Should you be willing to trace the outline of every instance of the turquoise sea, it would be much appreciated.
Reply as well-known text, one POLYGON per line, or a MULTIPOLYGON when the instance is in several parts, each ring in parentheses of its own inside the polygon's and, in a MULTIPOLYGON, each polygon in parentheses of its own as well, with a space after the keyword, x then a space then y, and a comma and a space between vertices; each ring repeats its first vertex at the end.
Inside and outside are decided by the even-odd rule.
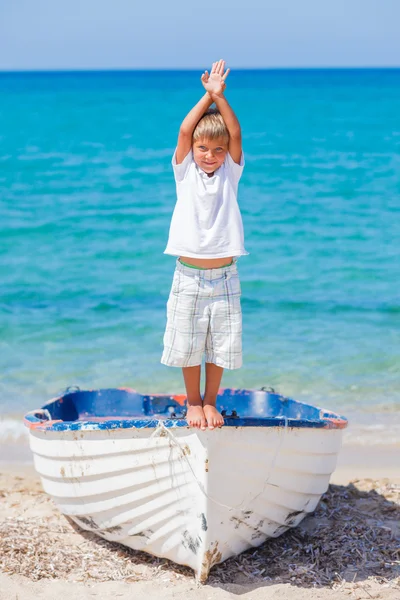
MULTIPOLYGON (((0 73, 0 419, 0 439, 16 440, 21 433, 20 416, 72 385, 88 388, 130 386, 144 392, 183 392, 181 371, 160 365, 167 299, 175 260, 163 254, 176 195, 170 163, 180 121, 202 93, 198 72, 127 72, 0 73)), ((244 331, 244 367, 224 375, 223 386, 254 388, 270 385, 285 395, 336 410, 351 418, 353 426, 349 433, 355 443, 394 443, 400 437, 400 70, 298 70, 232 71, 226 92, 242 123, 246 164, 239 191, 248 255, 239 261, 243 295, 244 331)))

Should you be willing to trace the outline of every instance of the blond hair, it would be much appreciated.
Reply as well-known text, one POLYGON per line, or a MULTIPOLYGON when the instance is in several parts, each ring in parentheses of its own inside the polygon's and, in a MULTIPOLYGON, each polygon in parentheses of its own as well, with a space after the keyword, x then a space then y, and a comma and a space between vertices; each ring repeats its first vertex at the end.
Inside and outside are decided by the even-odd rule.
POLYGON ((229 133, 221 114, 217 109, 209 109, 201 118, 194 129, 193 136, 194 143, 200 139, 210 139, 214 140, 220 138, 225 138, 227 142, 229 139, 229 133))

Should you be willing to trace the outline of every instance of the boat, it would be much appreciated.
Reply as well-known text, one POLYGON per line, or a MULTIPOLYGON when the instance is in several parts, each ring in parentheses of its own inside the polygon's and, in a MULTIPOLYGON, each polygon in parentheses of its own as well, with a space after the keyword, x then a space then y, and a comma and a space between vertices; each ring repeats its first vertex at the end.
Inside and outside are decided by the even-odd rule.
POLYGON ((252 547, 256 547, 298 525, 306 515, 314 511, 328 484, 335 467, 346 419, 332 412, 282 396, 271 389, 251 390, 220 389, 216 404, 226 423, 221 429, 203 431, 188 427, 185 418, 186 396, 143 395, 130 388, 85 390, 71 389, 25 416, 35 466, 45 491, 63 514, 69 517, 81 528, 95 533, 108 540, 189 566, 194 571, 198 581, 204 583, 213 566, 252 547))

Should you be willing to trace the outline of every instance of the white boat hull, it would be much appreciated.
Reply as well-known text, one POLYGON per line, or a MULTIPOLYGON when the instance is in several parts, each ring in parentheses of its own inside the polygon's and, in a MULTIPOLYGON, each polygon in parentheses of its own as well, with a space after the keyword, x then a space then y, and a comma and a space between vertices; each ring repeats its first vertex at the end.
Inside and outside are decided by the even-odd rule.
POLYGON ((30 428, 30 442, 36 468, 41 477, 44 490, 50 495, 61 512, 70 517, 83 529, 92 531, 106 539, 191 567, 199 581, 204 582, 212 566, 251 547, 255 547, 295 526, 309 513, 314 511, 321 496, 327 489, 341 443, 342 429, 275 427, 224 427, 219 430, 203 432, 183 427, 165 427, 161 424, 155 428, 144 428, 52 431, 30 428))

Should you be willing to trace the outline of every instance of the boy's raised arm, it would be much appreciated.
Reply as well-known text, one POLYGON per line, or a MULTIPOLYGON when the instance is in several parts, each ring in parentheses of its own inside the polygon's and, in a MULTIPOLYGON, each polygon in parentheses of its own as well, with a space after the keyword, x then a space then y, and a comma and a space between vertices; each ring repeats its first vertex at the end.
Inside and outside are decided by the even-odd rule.
POLYGON ((181 164, 191 149, 192 145, 192 138, 193 132, 199 120, 212 104, 213 100, 208 92, 207 92, 192 109, 185 118, 182 123, 179 132, 176 154, 176 163, 181 164))
POLYGON ((229 153, 235 163, 240 164, 242 152, 242 147, 241 128, 238 120, 233 110, 224 96, 214 96, 213 99, 224 121, 229 132, 229 153))
POLYGON ((211 73, 209 75, 206 71, 202 78, 202 82, 204 87, 219 110, 229 132, 230 139, 229 142, 229 152, 235 163, 240 164, 242 152, 242 147, 241 128, 238 120, 233 110, 224 96, 225 80, 229 73, 229 69, 225 70, 225 60, 220 60, 212 65, 211 73))

